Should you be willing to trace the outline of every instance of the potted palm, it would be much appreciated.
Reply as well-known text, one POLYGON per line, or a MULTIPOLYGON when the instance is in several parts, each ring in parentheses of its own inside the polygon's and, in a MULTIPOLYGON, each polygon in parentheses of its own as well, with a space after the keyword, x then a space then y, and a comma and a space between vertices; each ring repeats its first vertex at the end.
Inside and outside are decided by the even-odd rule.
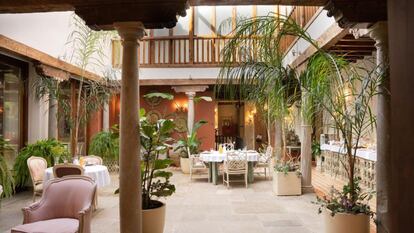
POLYGON ((369 69, 350 64, 341 58, 324 52, 319 52, 312 57, 307 64, 307 69, 301 74, 301 83, 303 88, 306 89, 306 93, 316 107, 324 110, 326 114, 330 116, 334 122, 332 126, 339 132, 343 142, 343 150, 345 154, 341 161, 348 175, 348 181, 341 191, 334 190, 326 197, 317 200, 320 205, 319 212, 325 215, 325 233, 342 233, 346 232, 363 233, 369 233, 369 219, 374 214, 367 203, 373 196, 372 192, 364 192, 359 183, 359 178, 355 167, 357 151, 361 146, 361 138, 368 136, 375 127, 375 116, 371 108, 372 101, 375 96, 382 78, 382 74, 375 73, 376 69, 369 69))
POLYGON ((197 136, 197 132, 200 127, 207 123, 207 121, 201 120, 197 122, 196 122, 191 132, 184 137, 177 141, 174 151, 179 151, 180 155, 180 166, 183 173, 188 174, 190 173, 190 163, 189 154, 195 154, 199 153, 199 147, 201 143, 198 137, 197 136))
POLYGON ((273 191, 276 195, 280 196, 301 195, 301 174, 299 168, 299 163, 291 159, 289 160, 281 161, 277 162, 274 168, 273 179, 273 191))

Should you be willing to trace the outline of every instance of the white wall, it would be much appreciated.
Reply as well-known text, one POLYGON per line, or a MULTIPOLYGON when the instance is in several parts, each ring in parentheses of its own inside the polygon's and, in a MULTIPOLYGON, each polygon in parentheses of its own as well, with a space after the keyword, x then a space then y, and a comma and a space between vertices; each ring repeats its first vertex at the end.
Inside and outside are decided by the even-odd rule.
MULTIPOLYGON (((306 31, 315 40, 316 40, 330 27, 336 23, 335 19, 333 17, 329 17, 327 16, 327 12, 328 11, 324 10, 320 12, 320 13, 315 19, 309 26, 306 31)), ((306 41, 302 39, 299 39, 291 48, 286 55, 284 59, 284 64, 290 64, 301 54, 308 48, 309 48, 310 44, 306 41)))

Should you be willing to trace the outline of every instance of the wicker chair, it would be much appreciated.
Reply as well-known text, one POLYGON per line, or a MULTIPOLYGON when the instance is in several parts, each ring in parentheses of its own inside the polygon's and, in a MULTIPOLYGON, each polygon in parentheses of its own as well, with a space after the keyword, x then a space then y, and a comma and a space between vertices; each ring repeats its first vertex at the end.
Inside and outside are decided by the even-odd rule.
POLYGON ((27 160, 27 164, 31 178, 33 186, 33 202, 35 201, 36 197, 37 196, 41 196, 43 191, 43 181, 44 173, 47 168, 47 162, 44 158, 40 157, 32 156, 27 160))
POLYGON ((193 174, 194 172, 201 171, 204 173, 202 174, 207 174, 208 178, 209 183, 210 182, 210 178, 208 174, 208 168, 204 162, 200 160, 200 159, 199 155, 191 154, 189 148, 187 149, 190 162, 190 180, 192 180, 193 174))
MULTIPOLYGON (((267 169, 269 169, 270 170, 269 165, 270 167, 270 162, 272 157, 273 149, 271 146, 268 146, 265 153, 263 154, 261 153, 257 163, 255 164, 255 168, 256 168, 260 169, 263 168, 263 172, 258 172, 256 173, 263 174, 264 174, 266 180, 267 178, 267 169)), ((270 175, 270 171, 269 172, 270 175)))
POLYGON ((232 180, 232 182, 245 182, 246 189, 248 186, 248 165, 247 156, 246 154, 236 153, 228 153, 223 165, 223 184, 227 184, 228 189, 229 188, 230 178, 231 175, 244 175, 244 179, 242 180, 232 180))
POLYGON ((12 228, 10 233, 58 232, 73 233, 91 233, 92 205, 96 190, 96 184, 91 178, 84 176, 64 176, 66 177, 51 180, 45 184, 44 191, 41 200, 23 209, 23 224, 12 228))
POLYGON ((82 175, 84 174, 84 170, 81 166, 73 164, 58 164, 53 167, 53 173, 55 178, 61 178, 65 176, 72 175, 82 175))
POLYGON ((103 165, 103 161, 101 157, 93 155, 89 155, 87 156, 82 156, 79 158, 83 160, 87 163, 85 164, 102 165, 103 165))

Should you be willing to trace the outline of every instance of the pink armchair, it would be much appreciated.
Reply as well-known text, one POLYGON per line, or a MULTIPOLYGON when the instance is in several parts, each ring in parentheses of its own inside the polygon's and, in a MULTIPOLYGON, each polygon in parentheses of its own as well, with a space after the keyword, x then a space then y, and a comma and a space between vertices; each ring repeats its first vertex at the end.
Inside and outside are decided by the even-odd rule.
POLYGON ((66 176, 62 178, 53 179, 46 183, 41 200, 23 209, 24 220, 22 225, 17 226, 11 229, 11 233, 35 233, 39 232, 46 233, 90 233, 91 229, 90 225, 92 212, 92 206, 96 191, 96 185, 91 178, 84 176, 66 176))

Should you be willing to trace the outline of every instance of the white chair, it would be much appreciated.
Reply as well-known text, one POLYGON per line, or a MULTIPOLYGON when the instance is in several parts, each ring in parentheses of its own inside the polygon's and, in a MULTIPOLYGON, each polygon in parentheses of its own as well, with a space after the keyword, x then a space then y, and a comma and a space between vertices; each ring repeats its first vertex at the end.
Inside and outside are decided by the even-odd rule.
POLYGON ((37 196, 41 196, 43 191, 43 179, 44 173, 47 168, 47 162, 44 158, 40 157, 32 156, 31 157, 27 159, 27 164, 31 178, 33 186, 33 202, 35 201, 35 197, 37 196))
POLYGON ((224 143, 220 145, 223 146, 221 147, 227 151, 233 151, 234 149, 234 144, 232 143, 224 143))
POLYGON ((190 180, 192 180, 193 174, 195 172, 201 171, 203 174, 207 174, 208 178, 209 183, 210 182, 210 178, 208 174, 208 168, 204 162, 200 159, 199 155, 191 154, 189 148, 187 148, 188 155, 190 160, 190 180))
POLYGON ((248 187, 248 167, 247 154, 235 153, 228 153, 223 165, 223 184, 227 184, 227 188, 229 188, 230 178, 231 175, 244 175, 244 179, 242 180, 232 180, 232 182, 243 182, 244 180, 246 188, 248 187))
POLYGON ((86 164, 101 165, 103 165, 103 159, 101 157, 93 155, 90 155, 86 156, 81 156, 80 159, 84 160, 86 164))
POLYGON ((263 168, 263 172, 256 172, 260 174, 264 173, 265 179, 267 179, 267 169, 271 170, 270 169, 270 162, 272 157, 273 149, 271 146, 268 146, 265 153, 260 153, 260 156, 257 163, 256 162, 255 168, 261 169, 262 168, 263 168))

